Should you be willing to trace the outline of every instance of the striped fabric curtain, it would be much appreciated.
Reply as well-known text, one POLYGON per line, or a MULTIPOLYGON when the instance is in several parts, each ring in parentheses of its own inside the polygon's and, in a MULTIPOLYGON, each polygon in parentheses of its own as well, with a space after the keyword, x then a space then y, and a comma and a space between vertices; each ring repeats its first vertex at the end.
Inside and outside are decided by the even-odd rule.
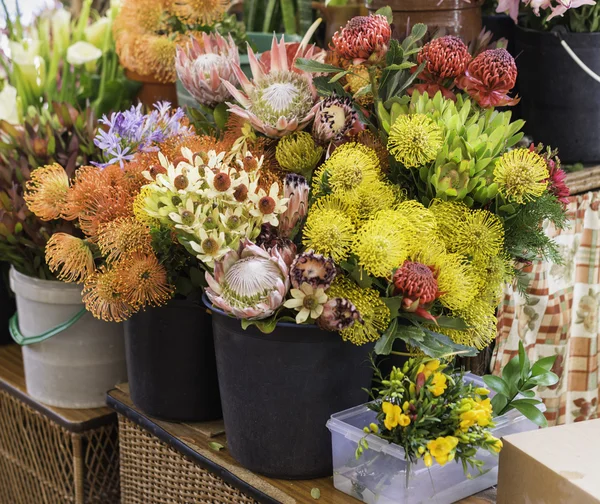
POLYGON ((598 380, 600 330, 599 326, 600 306, 600 192, 591 192, 580 196, 573 196, 568 207, 570 228, 560 231, 548 226, 547 233, 558 242, 563 260, 563 265, 555 265, 544 262, 536 262, 523 269, 530 279, 527 297, 515 291, 512 286, 507 287, 498 314, 498 334, 491 365, 494 374, 501 375, 503 366, 518 353, 518 342, 522 341, 531 360, 553 355, 558 355, 553 370, 561 379, 555 386, 538 388, 538 395, 544 400, 549 426, 600 418, 600 392, 598 380))

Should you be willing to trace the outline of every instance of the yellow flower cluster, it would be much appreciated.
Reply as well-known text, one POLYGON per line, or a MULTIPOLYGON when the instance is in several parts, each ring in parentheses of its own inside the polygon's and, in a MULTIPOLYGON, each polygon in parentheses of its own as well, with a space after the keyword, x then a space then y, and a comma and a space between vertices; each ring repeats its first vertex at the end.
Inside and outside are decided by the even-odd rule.
POLYGON ((427 467, 431 467, 433 462, 432 458, 435 458, 435 460, 439 465, 443 466, 448 462, 454 460, 455 456, 455 451, 459 441, 455 436, 446 436, 444 437, 440 437, 427 443, 427 450, 429 451, 424 454, 424 462, 427 467))
POLYGON ((460 420, 460 427, 461 431, 466 432, 472 427, 476 425, 483 427, 489 426, 492 422, 492 406, 489 398, 483 399, 479 398, 475 399, 471 398, 463 398, 459 404, 460 420))
MULTIPOLYGON (((386 416, 384 422, 386 429, 391 430, 398 426, 405 427, 410 425, 411 421, 409 416, 405 414, 399 405, 393 404, 389 402, 383 402, 382 406, 382 410, 386 416)), ((407 407, 404 410, 405 412, 408 408, 408 403, 404 403, 407 407)))

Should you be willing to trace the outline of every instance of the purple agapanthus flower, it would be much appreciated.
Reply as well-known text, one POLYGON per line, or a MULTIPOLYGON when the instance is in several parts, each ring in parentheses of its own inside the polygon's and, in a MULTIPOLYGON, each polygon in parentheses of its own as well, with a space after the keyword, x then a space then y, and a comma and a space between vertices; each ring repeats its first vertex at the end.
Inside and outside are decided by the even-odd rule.
POLYGON ((123 167, 125 162, 131 161, 137 152, 148 152, 158 150, 157 144, 177 135, 192 135, 191 129, 181 124, 185 112, 180 107, 171 113, 171 104, 165 101, 154 104, 154 110, 147 114, 142 114, 142 105, 133 106, 127 111, 112 113, 108 118, 105 114, 99 121, 105 128, 99 129, 93 143, 102 151, 103 163, 93 163, 102 168, 118 163, 123 167))

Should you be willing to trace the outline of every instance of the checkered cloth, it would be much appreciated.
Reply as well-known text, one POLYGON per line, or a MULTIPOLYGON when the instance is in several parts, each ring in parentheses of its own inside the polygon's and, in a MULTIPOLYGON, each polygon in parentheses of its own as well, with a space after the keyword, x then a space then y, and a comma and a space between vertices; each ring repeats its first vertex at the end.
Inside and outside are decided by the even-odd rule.
POLYGON ((518 342, 523 341, 530 359, 534 360, 551 355, 558 355, 553 370, 561 379, 555 386, 538 388, 538 394, 546 404, 546 416, 550 426, 600 417, 600 393, 598 381, 600 331, 598 321, 600 313, 600 191, 572 197, 568 209, 571 226, 568 230, 558 231, 551 226, 546 229, 548 235, 554 237, 559 246, 563 261, 563 265, 555 265, 545 262, 535 262, 523 270, 532 279, 528 289, 529 299, 515 291, 512 286, 507 286, 498 314, 498 334, 491 366, 494 374, 500 375, 503 367, 518 351, 518 342))

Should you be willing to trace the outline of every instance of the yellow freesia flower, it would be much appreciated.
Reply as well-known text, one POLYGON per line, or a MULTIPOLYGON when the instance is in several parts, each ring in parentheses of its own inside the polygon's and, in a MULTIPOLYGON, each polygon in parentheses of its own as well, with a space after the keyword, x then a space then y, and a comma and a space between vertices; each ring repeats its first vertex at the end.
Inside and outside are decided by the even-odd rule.
POLYGON ((424 374, 426 379, 428 379, 440 366, 441 365, 439 360, 432 360, 425 364, 421 364, 418 370, 417 374, 422 373, 424 374))
POLYGON ((400 406, 387 402, 383 402, 382 406, 382 410, 386 415, 384 423, 385 427, 389 430, 391 430, 396 427, 400 424, 400 418, 402 414, 400 406))
POLYGON ((482 427, 488 427, 492 422, 492 409, 491 400, 487 398, 483 400, 479 398, 475 400, 471 398, 466 398, 461 401, 461 406, 459 410, 463 412, 460 415, 460 428, 464 433, 471 427, 477 424, 482 427))
POLYGON ((449 461, 454 460, 454 451, 458 443, 458 439, 453 436, 447 436, 445 437, 439 437, 435 440, 428 442, 427 447, 432 456, 434 457, 437 463, 443 466, 449 461))
POLYGON ((424 456, 424 463, 427 468, 431 467, 433 462, 431 454, 427 453, 424 456))
POLYGON ((428 388, 432 392, 435 397, 437 397, 443 394, 447 388, 447 379, 446 375, 440 372, 435 372, 431 383, 428 388))
POLYGON ((409 416, 405 414, 400 414, 399 418, 399 422, 398 422, 400 426, 405 427, 409 425, 411 421, 409 416))

